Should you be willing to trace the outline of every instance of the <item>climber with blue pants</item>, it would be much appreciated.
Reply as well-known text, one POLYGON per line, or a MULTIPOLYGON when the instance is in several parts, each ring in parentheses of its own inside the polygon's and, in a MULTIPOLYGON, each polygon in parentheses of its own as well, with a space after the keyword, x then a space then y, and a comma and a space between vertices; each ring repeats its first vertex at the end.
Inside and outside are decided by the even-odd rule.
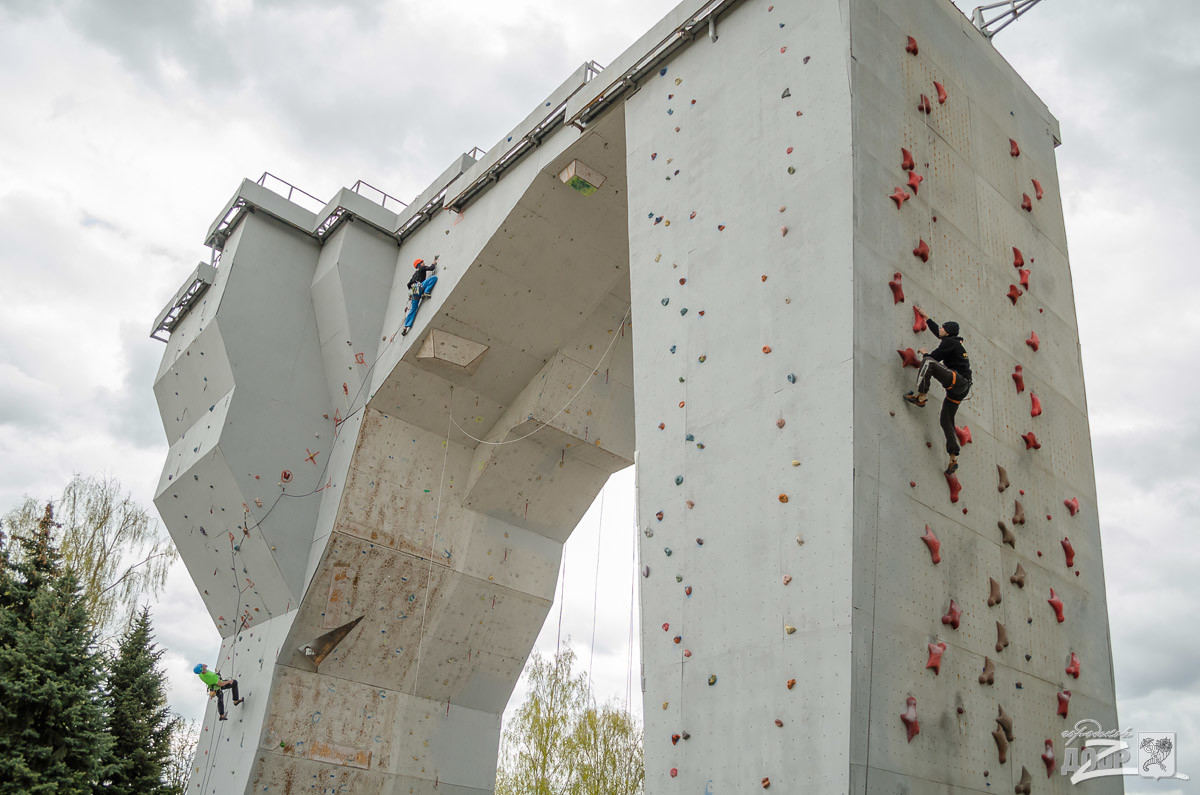
POLYGON ((437 276, 429 274, 436 268, 439 255, 435 255, 433 262, 427 265, 421 257, 414 260, 413 265, 415 272, 407 283, 411 297, 411 306, 405 318, 404 325, 401 335, 405 337, 412 327, 421 301, 430 296, 431 291, 437 282, 437 276))
POLYGON ((239 696, 238 689, 238 683, 236 679, 224 680, 218 672, 210 671, 204 663, 197 663, 194 668, 194 672, 206 686, 210 698, 215 697, 217 701, 219 720, 228 720, 224 704, 223 691, 231 688, 233 697, 233 705, 237 706, 244 702, 239 696))
POLYGON ((928 330, 940 340, 938 347, 931 353, 922 348, 917 351, 924 357, 918 373, 918 385, 915 393, 911 391, 902 396, 905 401, 919 407, 925 407, 931 379, 936 379, 946 390, 939 421, 945 436, 949 462, 944 474, 952 475, 958 468, 957 458, 960 448, 954 424, 956 413, 961 402, 967 397, 972 383, 969 359, 959 332, 959 323, 949 320, 939 326, 922 308, 915 307, 918 314, 926 320, 928 330))

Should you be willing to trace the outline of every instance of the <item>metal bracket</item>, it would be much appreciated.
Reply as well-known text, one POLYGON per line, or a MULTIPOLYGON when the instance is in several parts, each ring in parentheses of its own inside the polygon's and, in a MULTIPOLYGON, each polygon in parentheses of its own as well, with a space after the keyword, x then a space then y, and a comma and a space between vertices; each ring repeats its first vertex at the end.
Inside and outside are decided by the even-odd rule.
POLYGON ((1041 1, 1039 0, 1007 0, 976 7, 972 13, 972 22, 986 38, 991 39, 1002 30, 1041 1), (998 8, 1005 8, 1001 13, 989 20, 985 20, 984 12, 998 8))

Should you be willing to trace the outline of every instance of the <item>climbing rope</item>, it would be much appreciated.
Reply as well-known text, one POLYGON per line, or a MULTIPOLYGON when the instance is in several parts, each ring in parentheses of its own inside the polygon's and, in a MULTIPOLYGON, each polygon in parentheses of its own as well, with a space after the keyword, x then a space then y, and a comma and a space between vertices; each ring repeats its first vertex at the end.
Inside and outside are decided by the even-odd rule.
MULTIPOLYGON (((431 538, 426 576, 425 591, 422 608, 422 615, 419 633, 416 667, 413 682, 413 695, 415 696, 418 683, 423 651, 424 630, 427 613, 434 555, 442 501, 444 478, 448 459, 450 427, 448 422, 446 436, 443 443, 444 449, 443 464, 439 481, 438 495, 431 538)), ((451 386, 451 397, 453 391, 451 386)))
POLYGON ((601 543, 603 532, 603 522, 605 494, 607 482, 600 492, 600 505, 597 538, 596 560, 593 593, 593 618, 588 673, 588 688, 590 693, 592 692, 593 678, 594 654, 597 620, 598 592, 600 563, 601 543))

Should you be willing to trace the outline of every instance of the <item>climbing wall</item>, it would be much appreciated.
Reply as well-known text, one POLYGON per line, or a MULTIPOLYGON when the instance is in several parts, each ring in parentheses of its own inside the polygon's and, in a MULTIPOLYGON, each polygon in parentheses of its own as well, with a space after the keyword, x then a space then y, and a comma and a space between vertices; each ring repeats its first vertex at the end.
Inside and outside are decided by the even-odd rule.
POLYGON ((732 793, 767 787, 786 792, 848 792, 849 783, 851 590, 853 488, 852 171, 845 4, 826 2, 743 3, 718 23, 716 41, 703 36, 657 72, 626 105, 631 279, 635 320, 637 468, 647 792, 732 793))
MULTIPOLYGON (((1030 89, 950 3, 935 0, 904 3, 850 2, 854 160, 854 589, 852 778, 855 792, 974 790, 1076 792, 1054 766, 1063 756, 1062 730, 1083 717, 1116 727, 1113 677, 1091 447, 1055 152, 1059 124, 1030 89), (915 386, 916 369, 906 366, 905 353, 938 344, 913 311, 922 306, 936 321, 959 321, 973 371, 973 389, 956 416, 962 463, 953 479, 943 475, 947 454, 937 419, 943 392, 936 384, 924 410, 904 404, 899 396, 915 386)), ((1121 792, 1120 777, 1089 782, 1090 792, 1121 792)))

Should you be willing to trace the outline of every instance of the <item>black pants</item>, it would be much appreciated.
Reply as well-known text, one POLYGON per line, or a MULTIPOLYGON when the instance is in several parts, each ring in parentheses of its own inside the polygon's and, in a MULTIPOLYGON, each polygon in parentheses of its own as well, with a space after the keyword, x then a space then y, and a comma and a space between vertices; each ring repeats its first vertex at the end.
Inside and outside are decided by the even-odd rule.
POLYGON ((946 395, 942 405, 939 422, 946 439, 946 449, 949 455, 955 456, 961 451, 954 425, 955 417, 960 403, 968 395, 971 385, 971 381, 951 370, 942 363, 925 356, 919 371, 917 393, 926 395, 929 391, 931 379, 936 379, 946 390, 946 395))
POLYGON ((238 683, 236 679, 219 688, 216 688, 216 696, 219 715, 226 715, 223 696, 223 691, 227 689, 232 689, 232 695, 235 702, 240 700, 238 689, 238 683))

